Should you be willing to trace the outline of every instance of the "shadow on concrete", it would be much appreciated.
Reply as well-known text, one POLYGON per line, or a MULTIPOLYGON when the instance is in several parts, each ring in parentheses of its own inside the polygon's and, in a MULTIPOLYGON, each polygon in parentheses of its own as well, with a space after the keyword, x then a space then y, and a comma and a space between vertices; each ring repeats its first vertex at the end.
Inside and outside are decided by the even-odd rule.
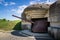
POLYGON ((26 36, 21 35, 20 32, 22 30, 14 30, 16 31, 12 31, 11 34, 15 36, 26 37, 26 36))

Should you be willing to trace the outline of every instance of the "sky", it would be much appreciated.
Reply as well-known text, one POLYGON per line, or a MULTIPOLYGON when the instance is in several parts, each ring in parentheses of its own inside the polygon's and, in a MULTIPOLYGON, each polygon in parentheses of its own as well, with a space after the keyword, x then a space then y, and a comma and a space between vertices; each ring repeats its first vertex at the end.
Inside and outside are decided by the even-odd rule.
POLYGON ((36 3, 40 3, 51 4, 55 2, 57 0, 0 0, 0 19, 4 19, 4 18, 8 20, 19 20, 19 19, 12 16, 13 14, 18 16, 21 17, 21 15, 24 9, 28 6, 36 3))

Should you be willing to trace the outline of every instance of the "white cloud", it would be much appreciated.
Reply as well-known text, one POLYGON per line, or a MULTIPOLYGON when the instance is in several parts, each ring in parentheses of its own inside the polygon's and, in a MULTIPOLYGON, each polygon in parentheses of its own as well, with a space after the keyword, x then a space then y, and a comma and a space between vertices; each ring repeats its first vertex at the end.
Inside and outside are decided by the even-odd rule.
POLYGON ((31 0, 34 1, 41 1, 39 0, 31 0))
POLYGON ((42 0, 38 0, 36 1, 40 1, 42 0))
POLYGON ((51 4, 55 2, 56 1, 58 0, 48 0, 44 3, 47 4, 51 4))
POLYGON ((10 10, 13 12, 14 12, 17 10, 15 9, 10 10))
POLYGON ((17 4, 14 2, 5 2, 5 0, 0 0, 0 4, 4 5, 5 6, 9 6, 17 4))
POLYGON ((29 2, 31 3, 29 4, 34 4, 39 3, 40 4, 44 3, 47 4, 51 4, 55 2, 56 1, 58 0, 46 0, 42 2, 42 0, 33 0, 29 2))
POLYGON ((24 11, 23 10, 28 6, 26 5, 21 5, 23 6, 18 6, 18 8, 17 9, 13 9, 10 11, 20 14, 24 11))
POLYGON ((28 5, 21 5, 23 6, 19 6, 16 12, 18 13, 22 13, 23 11, 27 6, 28 5))
POLYGON ((9 6, 10 5, 15 5, 17 3, 13 2, 10 2, 9 6))
POLYGON ((43 0, 34 0, 30 1, 30 4, 37 4, 37 3, 41 4, 45 2, 47 0, 41 1, 43 0))
POLYGON ((30 5, 38 3, 42 3, 38 0, 37 1, 35 0, 34 1, 30 1, 29 5, 30 3, 30 5))
POLYGON ((10 4, 6 3, 5 2, 4 6, 8 6, 10 4))
POLYGON ((41 3, 41 2, 37 0, 38 1, 30 1, 30 5, 39 3, 40 5, 41 3))
POLYGON ((6 2, 5 1, 4 6, 9 6, 17 4, 14 2, 8 2, 10 3, 6 2))

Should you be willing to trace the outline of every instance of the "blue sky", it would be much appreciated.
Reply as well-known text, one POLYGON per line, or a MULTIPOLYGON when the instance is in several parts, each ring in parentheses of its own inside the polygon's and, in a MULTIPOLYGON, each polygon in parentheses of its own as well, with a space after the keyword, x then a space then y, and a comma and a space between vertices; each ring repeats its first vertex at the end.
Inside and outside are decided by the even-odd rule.
POLYGON ((49 0, 51 1, 47 0, 0 0, 0 19, 3 19, 4 18, 8 20, 17 20, 19 19, 12 16, 13 14, 18 16, 21 17, 21 15, 24 9, 28 6, 38 2, 39 3, 43 3, 50 4, 56 1, 54 0, 49 0))

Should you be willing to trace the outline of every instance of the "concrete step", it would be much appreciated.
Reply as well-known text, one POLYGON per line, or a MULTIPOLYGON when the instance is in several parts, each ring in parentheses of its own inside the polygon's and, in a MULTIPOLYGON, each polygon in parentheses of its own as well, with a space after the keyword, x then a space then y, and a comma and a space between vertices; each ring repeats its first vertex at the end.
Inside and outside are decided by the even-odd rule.
POLYGON ((45 39, 52 39, 50 40, 54 39, 48 35, 50 34, 46 33, 34 33, 28 30, 24 30, 20 32, 18 32, 22 35, 28 37, 32 37, 45 39))

